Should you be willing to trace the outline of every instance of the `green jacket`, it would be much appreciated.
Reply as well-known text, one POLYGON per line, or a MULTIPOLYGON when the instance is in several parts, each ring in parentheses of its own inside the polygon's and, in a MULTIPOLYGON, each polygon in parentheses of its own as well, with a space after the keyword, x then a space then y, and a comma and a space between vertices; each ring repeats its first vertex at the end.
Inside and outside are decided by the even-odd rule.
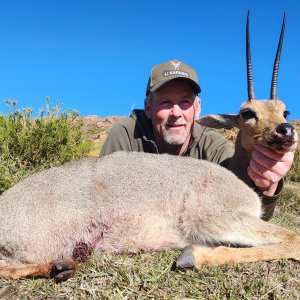
MULTIPOLYGON (((133 151, 153 153, 159 153, 154 139, 151 120, 146 117, 144 110, 134 110, 130 117, 124 117, 113 126, 102 148, 100 155, 101 156, 107 155, 117 151, 133 151)), ((193 130, 193 140, 184 154, 185 156, 189 156, 194 158, 207 160, 221 165, 227 167, 229 160, 233 156, 234 150, 224 136, 213 129, 195 123, 193 130)), ((277 196, 269 197, 261 195, 264 214, 262 218, 265 220, 269 220, 273 213, 280 193, 276 193, 277 196)), ((282 187, 282 182, 277 189, 281 191, 282 187)))

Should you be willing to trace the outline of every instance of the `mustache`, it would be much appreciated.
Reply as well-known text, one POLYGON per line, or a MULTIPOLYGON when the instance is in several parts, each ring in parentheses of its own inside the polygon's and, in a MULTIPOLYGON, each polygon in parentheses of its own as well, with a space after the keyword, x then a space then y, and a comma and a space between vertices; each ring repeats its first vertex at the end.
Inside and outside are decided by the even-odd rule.
POLYGON ((168 126, 181 125, 186 125, 186 122, 182 120, 169 120, 164 124, 168 126))

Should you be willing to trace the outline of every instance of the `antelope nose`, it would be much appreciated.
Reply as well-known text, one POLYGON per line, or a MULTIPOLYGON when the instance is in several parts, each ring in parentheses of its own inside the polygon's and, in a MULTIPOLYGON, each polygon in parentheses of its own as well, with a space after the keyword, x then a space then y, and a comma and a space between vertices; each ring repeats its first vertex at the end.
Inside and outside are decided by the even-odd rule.
POLYGON ((294 127, 291 125, 287 123, 282 123, 278 125, 276 129, 276 132, 283 135, 288 136, 293 136, 294 134, 294 127))

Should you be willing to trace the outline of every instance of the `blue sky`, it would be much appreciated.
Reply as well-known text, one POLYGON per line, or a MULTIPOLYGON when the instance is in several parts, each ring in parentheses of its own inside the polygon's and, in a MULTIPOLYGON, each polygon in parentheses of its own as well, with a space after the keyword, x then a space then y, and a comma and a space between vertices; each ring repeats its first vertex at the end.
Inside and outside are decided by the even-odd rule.
POLYGON ((119 0, 103 1, 86 0, 58 1, 32 1, 0 0, 0 35, 1 39, 0 56, 0 112, 7 113, 5 99, 17 99, 19 108, 31 107, 37 112, 40 108, 45 107, 46 97, 50 97, 52 104, 58 101, 63 105, 63 109, 77 109, 83 115, 98 115, 104 117, 114 115, 128 115, 132 108, 142 108, 148 76, 153 65, 172 59, 179 59, 191 65, 196 69, 202 89, 200 96, 202 100, 202 115, 210 113, 237 113, 241 103, 247 99, 245 52, 245 25, 248 8, 250 10, 252 59, 255 95, 257 99, 269 99, 271 76, 284 10, 287 15, 285 38, 282 52, 278 83, 278 97, 285 101, 291 113, 290 119, 300 119, 299 101, 297 93, 300 81, 300 0, 294 0, 181 0, 123 1, 119 0))

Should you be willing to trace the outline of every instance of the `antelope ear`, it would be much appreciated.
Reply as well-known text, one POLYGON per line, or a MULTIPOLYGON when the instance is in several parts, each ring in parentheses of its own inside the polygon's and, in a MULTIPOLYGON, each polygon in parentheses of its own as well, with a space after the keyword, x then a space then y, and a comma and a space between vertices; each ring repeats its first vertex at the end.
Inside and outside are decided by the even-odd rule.
POLYGON ((239 127, 238 125, 239 115, 233 114, 217 114, 215 115, 208 115, 200 118, 196 120, 196 122, 204 126, 210 127, 213 128, 222 128, 229 129, 235 127, 239 127))

